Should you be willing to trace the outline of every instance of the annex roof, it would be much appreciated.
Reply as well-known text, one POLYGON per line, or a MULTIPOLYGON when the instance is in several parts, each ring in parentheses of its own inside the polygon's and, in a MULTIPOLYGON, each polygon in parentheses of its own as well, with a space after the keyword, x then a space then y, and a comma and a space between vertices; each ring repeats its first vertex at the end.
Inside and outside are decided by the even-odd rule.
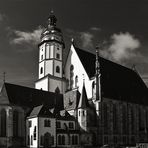
POLYGON ((53 113, 50 112, 50 108, 46 105, 39 105, 41 106, 34 107, 31 112, 29 116, 28 115, 29 119, 31 117, 50 117, 54 118, 54 117, 53 113))

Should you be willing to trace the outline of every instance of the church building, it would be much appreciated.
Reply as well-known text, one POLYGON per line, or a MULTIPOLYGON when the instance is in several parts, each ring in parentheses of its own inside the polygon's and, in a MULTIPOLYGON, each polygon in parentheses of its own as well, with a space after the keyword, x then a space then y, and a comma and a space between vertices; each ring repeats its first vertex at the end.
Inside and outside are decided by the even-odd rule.
POLYGON ((62 32, 56 25, 57 19, 52 11, 48 19, 48 24, 41 34, 40 42, 38 45, 39 53, 38 70, 38 79, 35 83, 35 88, 31 88, 14 84, 4 83, 0 93, 0 148, 6 148, 11 147, 15 148, 19 147, 38 148, 47 148, 51 147, 60 148, 66 148, 71 147, 75 148, 82 147, 94 147, 98 148, 103 146, 116 147, 136 146, 137 143, 144 143, 148 142, 148 89, 138 73, 134 70, 123 66, 103 58, 99 56, 99 50, 94 54, 87 51, 76 46, 73 40, 71 42, 71 46, 65 61, 63 55, 65 51, 65 45, 62 32))

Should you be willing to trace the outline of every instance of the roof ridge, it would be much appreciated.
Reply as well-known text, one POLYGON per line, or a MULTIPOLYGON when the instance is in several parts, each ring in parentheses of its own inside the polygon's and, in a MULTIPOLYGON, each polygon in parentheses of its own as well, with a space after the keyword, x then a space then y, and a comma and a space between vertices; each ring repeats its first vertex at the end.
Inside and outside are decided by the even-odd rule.
MULTIPOLYGON (((128 67, 115 62, 115 61, 110 60, 103 57, 99 55, 100 59, 101 57, 102 59, 112 63, 121 67, 128 70, 135 72, 135 71, 128 67)), ((82 49, 78 47, 74 46, 75 49, 78 50, 82 50, 80 51, 85 52, 94 56, 96 56, 95 53, 90 52, 87 50, 82 49)))
POLYGON ((42 92, 45 93, 43 92, 48 93, 53 93, 54 95, 54 92, 45 91, 45 90, 38 89, 31 87, 21 85, 10 83, 6 83, 5 81, 4 85, 5 83, 5 87, 7 85, 11 86, 10 85, 12 86, 21 87, 23 88, 35 90, 39 92, 42 92))

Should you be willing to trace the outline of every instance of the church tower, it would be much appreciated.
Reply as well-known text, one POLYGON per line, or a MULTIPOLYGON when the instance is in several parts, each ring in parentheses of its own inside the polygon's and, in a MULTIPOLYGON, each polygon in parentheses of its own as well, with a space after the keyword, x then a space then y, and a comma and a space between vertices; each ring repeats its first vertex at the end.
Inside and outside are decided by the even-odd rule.
POLYGON ((89 105, 86 91, 84 82, 83 81, 83 86, 82 91, 79 102, 78 107, 78 121, 80 126, 83 130, 87 131, 88 125, 88 111, 89 113, 88 107, 89 105))
POLYGON ((64 47, 65 47, 61 30, 58 28, 56 26, 57 19, 53 13, 54 12, 51 12, 48 19, 48 23, 46 28, 43 31, 41 35, 41 41, 38 46, 39 48, 39 64, 38 79, 36 83, 35 84, 35 88, 44 90, 46 91, 55 92, 55 90, 61 93, 65 92, 64 91, 64 87, 63 70, 63 51, 64 47))

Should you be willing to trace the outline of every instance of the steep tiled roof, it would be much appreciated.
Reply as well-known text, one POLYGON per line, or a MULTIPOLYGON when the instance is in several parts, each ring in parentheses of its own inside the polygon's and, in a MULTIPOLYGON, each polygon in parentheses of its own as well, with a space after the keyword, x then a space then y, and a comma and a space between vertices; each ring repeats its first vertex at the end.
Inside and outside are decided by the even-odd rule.
MULTIPOLYGON (((101 81, 102 96, 105 97, 109 98, 116 99, 123 101, 131 102, 139 104, 148 104, 148 90, 145 84, 138 74, 134 71, 133 70, 120 65, 100 57, 100 61, 101 81)), ((93 54, 83 50, 76 47, 75 48, 76 52, 82 63, 89 77, 90 78, 95 76, 95 54, 93 54)))
POLYGON ((37 106, 33 108, 28 117, 28 118, 35 117, 46 117, 55 118, 59 120, 75 120, 75 118, 69 114, 66 110, 59 110, 59 108, 55 107, 54 108, 50 108, 50 106, 48 105, 39 105, 41 106, 37 106))
POLYGON ((89 104, 88 105, 88 100, 86 92, 85 85, 83 84, 82 92, 80 98, 78 106, 78 108, 86 109, 87 108, 89 104))
POLYGON ((53 113, 50 112, 50 108, 46 105, 39 105, 41 106, 34 107, 31 112, 29 116, 27 117, 33 117, 37 116, 40 117, 38 116, 43 117, 54 117, 53 113))
POLYGON ((34 107, 29 116, 29 117, 33 117, 38 115, 40 112, 43 106, 44 105, 39 105, 41 106, 34 107))
POLYGON ((62 110, 57 113, 59 114, 56 114, 57 119, 60 120, 75 120, 75 117, 70 115, 66 110, 62 110))
MULTIPOLYGON (((59 107, 61 110, 63 107, 63 95, 61 94, 56 94, 52 92, 49 92, 36 89, 22 86, 18 85, 16 85, 8 83, 4 83, 3 87, 1 91, 1 93, 2 95, 4 91, 6 93, 8 97, 9 103, 16 105, 20 105, 21 106, 33 108, 33 107, 38 106, 43 104, 47 104, 50 107, 54 107, 56 101, 57 107, 59 107)), ((3 95, 0 96, 1 97, 3 97, 3 95)))

